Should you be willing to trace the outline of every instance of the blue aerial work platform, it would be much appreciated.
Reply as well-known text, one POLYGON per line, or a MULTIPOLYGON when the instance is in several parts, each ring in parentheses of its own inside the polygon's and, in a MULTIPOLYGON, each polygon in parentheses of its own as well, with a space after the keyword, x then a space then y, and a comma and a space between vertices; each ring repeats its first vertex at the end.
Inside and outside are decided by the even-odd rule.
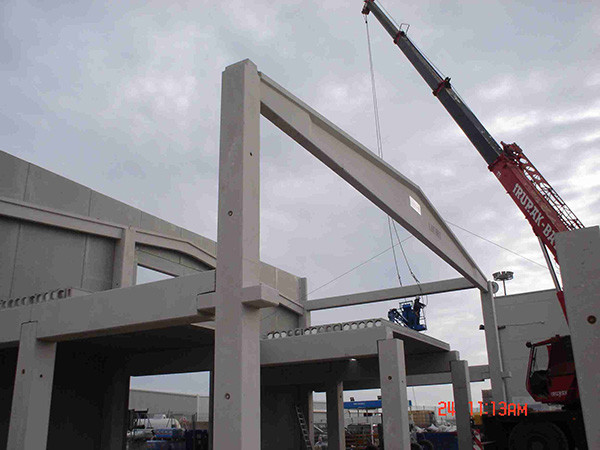
POLYGON ((426 305, 422 302, 420 297, 417 297, 413 300, 405 301, 400 303, 398 309, 394 308, 389 310, 388 315, 389 320, 393 322, 414 330, 417 331, 423 331, 427 329, 425 318, 424 309, 426 305))

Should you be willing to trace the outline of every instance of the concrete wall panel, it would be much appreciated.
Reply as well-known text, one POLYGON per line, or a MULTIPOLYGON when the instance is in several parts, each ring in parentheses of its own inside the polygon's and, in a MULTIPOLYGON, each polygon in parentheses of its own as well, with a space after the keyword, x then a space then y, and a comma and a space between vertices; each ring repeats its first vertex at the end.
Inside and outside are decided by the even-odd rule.
POLYGON ((13 271, 17 245, 19 230, 19 226, 18 222, 0 216, 0 299, 7 300, 10 296, 12 284, 13 271))
POLYGON ((88 215, 90 203, 91 189, 58 175, 34 165, 30 165, 29 173, 24 201, 82 215, 88 215))
POLYGON ((91 198, 91 202, 89 215, 94 218, 106 221, 130 226, 139 227, 141 222, 141 211, 126 204, 114 199, 94 191, 92 191, 91 198))
POLYGON ((289 330, 299 328, 299 316, 293 312, 281 307, 274 307, 270 308, 261 309, 261 336, 271 331, 289 330))
POLYGON ((7 153, 0 151, 0 196, 21 200, 24 198, 29 164, 25 161, 19 159, 7 153))
POLYGON ((506 296, 496 297, 495 301, 503 366, 505 371, 510 371, 512 376, 506 380, 508 402, 523 403, 535 403, 526 390, 526 376, 529 353, 529 349, 524 345, 528 341, 541 341, 557 334, 570 334, 561 310, 554 289, 506 296))
POLYGON ((181 236, 181 228, 175 225, 157 217, 144 212, 141 212, 141 223, 140 227, 145 230, 154 231, 163 234, 177 237, 181 236))
POLYGON ((58 229, 27 223, 22 223, 18 252, 15 263, 15 272, 10 296, 13 297, 47 291, 59 288, 70 287, 81 288, 86 236, 58 229))
POLYGON ((278 269, 277 280, 277 288, 283 296, 293 300, 298 300, 298 285, 297 278, 289 273, 278 269))

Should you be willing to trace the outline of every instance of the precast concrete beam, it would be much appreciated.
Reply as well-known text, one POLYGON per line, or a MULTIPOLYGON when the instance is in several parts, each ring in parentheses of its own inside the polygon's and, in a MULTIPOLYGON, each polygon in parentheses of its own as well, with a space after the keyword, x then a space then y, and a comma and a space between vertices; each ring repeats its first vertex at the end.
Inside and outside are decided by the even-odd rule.
POLYGON ((447 280, 400 287, 339 296, 329 297, 311 300, 307 301, 305 308, 308 311, 313 311, 331 308, 349 306, 410 297, 455 291, 474 288, 473 283, 464 278, 457 278, 447 280))
POLYGON ((22 324, 10 419, 7 448, 13 450, 45 449, 47 442, 56 352, 56 343, 38 341, 37 336, 38 322, 27 322, 22 324))
POLYGON ((486 278, 459 241, 418 186, 397 171, 384 161, 265 75, 261 74, 260 96, 261 102, 261 112, 264 116, 326 165, 397 222, 477 287, 487 291, 486 278))
MULTIPOLYGON (((193 275, 154 282, 130 287, 99 292, 77 297, 33 305, 31 315, 33 320, 39 321, 38 338, 50 341, 59 341, 167 327, 174 325, 188 324, 210 319, 198 309, 198 294, 212 292, 215 288, 215 275, 213 270, 193 275)), ((205 309, 214 309, 215 304, 204 304, 205 309)), ((209 296, 204 298, 213 299, 209 296)))
POLYGON ((379 356, 380 382, 382 397, 382 417, 386 450, 405 450, 410 448, 410 440, 406 375, 405 364, 404 343, 397 339, 386 339, 378 342, 379 356))

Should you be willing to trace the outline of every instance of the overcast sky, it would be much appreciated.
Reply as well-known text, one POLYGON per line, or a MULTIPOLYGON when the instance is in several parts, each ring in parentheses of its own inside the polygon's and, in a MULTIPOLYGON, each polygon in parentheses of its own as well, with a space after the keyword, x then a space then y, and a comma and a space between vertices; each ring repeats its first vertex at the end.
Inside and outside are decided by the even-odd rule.
MULTIPOLYGON (((365 27, 360 1, 252 1, 203 2, 133 1, 112 2, 4 0, 0 5, 2 40, 0 44, 0 148, 15 155, 210 238, 216 239, 217 184, 221 71, 228 65, 250 57, 258 68, 371 149, 376 149, 365 27)), ((397 21, 410 23, 409 36, 444 73, 497 141, 517 142, 586 225, 600 223, 600 69, 600 3, 592 1, 446 1, 414 2, 388 0, 384 5, 397 21)), ((528 224, 465 137, 375 19, 369 17, 385 160, 419 185, 445 219, 531 259, 534 263, 501 249, 458 228, 453 229, 487 277, 499 270, 513 270, 516 278, 507 285, 509 294, 552 287, 538 244, 528 224)), ((322 288, 316 289, 391 246, 384 214, 266 120, 261 121, 261 259, 309 280, 310 298, 394 287, 399 285, 390 251, 322 288)), ((475 290, 429 297, 427 333, 447 342, 472 364, 486 364, 479 295, 475 290)), ((421 282, 455 277, 457 273, 412 237, 404 244, 408 260, 421 282)), ((384 316, 397 302, 383 303, 313 314, 314 324, 384 316)), ((133 386, 202 393, 206 391, 206 376, 190 375, 178 378, 134 380, 133 386)), ((415 389, 418 404, 450 400, 450 388, 415 389)), ((406 264, 400 259, 402 282, 412 284, 406 264)), ((400 228, 402 239, 410 235, 400 228)))

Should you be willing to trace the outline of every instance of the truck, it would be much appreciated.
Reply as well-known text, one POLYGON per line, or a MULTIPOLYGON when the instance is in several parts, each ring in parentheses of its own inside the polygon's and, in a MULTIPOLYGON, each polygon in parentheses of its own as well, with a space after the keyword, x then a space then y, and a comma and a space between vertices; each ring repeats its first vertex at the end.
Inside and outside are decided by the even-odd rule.
MULTIPOLYGON (((462 130, 526 218, 538 240, 555 286, 557 298, 567 322, 564 294, 551 259, 551 254, 558 265, 555 243, 555 233, 580 229, 584 226, 516 143, 497 142, 453 88, 450 77, 443 77, 409 38, 406 24, 397 25, 393 20, 375 0, 365 0, 362 11, 365 16, 372 13, 427 84, 434 95, 462 130)), ((484 437, 488 444, 500 449, 510 448, 515 450, 537 448, 562 450, 572 448, 587 449, 573 355, 570 337, 556 335, 540 342, 524 343, 530 350, 526 386, 533 399, 544 404, 560 405, 561 410, 538 412, 532 412, 527 415, 484 417, 484 437)))

